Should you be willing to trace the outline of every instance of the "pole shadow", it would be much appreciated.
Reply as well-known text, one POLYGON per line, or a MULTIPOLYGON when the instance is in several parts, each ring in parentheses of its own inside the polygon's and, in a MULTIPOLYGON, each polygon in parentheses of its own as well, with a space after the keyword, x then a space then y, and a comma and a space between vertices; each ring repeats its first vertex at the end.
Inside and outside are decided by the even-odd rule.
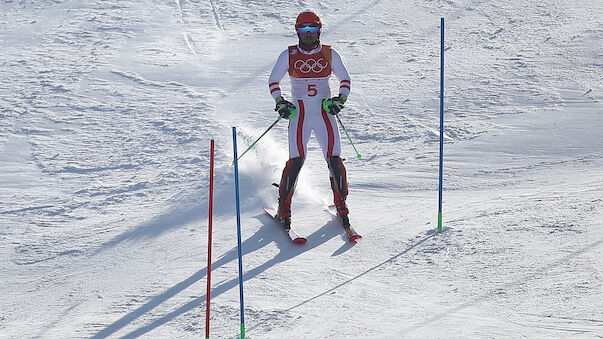
MULTIPOLYGON (((292 244, 288 237, 269 216, 263 214, 255 217, 263 223, 259 230, 253 235, 242 243, 243 264, 245 264, 244 256, 258 250, 274 241, 280 251, 277 255, 264 263, 244 273, 243 278, 244 282, 252 279, 274 266, 284 262, 321 245, 340 234, 331 220, 307 237, 308 242, 304 245, 292 244)), ((122 317, 95 334, 92 338, 105 338, 124 328, 128 325, 207 276, 207 266, 162 293, 154 297, 148 302, 122 317)), ((205 304, 206 294, 194 299, 178 308, 127 334, 122 338, 134 338, 147 333, 165 324, 183 314, 205 304)), ((238 276, 213 288, 211 292, 212 298, 216 297, 234 288, 238 288, 238 276)), ((212 264, 212 271, 216 269, 238 259, 238 252, 236 246, 212 264)))

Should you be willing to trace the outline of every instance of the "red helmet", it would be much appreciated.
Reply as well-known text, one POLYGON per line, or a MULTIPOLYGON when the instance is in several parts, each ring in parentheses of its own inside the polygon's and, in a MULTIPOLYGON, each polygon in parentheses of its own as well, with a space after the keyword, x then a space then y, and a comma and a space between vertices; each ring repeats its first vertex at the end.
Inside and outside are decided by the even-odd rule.
POLYGON ((318 24, 319 27, 322 27, 322 25, 319 17, 313 12, 309 10, 302 12, 298 15, 298 16, 296 20, 296 28, 298 25, 311 23, 314 24, 318 24))

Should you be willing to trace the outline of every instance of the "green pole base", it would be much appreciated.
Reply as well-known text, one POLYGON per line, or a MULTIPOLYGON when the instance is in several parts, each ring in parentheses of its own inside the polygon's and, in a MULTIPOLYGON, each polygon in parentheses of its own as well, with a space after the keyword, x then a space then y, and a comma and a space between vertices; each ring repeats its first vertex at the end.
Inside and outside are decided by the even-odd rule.
POLYGON ((438 228, 437 226, 438 232, 442 232, 442 214, 440 211, 438 214, 438 228))

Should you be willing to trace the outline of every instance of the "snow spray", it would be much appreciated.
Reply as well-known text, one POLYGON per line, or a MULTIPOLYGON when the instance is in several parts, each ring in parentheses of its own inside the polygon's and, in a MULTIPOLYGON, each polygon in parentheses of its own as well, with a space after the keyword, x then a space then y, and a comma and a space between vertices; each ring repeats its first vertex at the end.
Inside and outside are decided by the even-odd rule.
MULTIPOLYGON (((269 131, 280 121, 282 117, 280 116, 279 115, 278 119, 271 124, 266 131, 265 131, 240 155, 236 160, 238 160, 250 150, 265 134, 269 131)), ((234 160, 233 163, 234 165, 234 160)))
POLYGON ((238 254, 239 276, 240 305, 241 323, 241 339, 245 339, 244 311, 243 277, 242 257, 241 240, 241 229, 240 206, 239 192, 238 169, 237 150, 236 131, 236 127, 233 127, 233 139, 234 161, 235 187, 236 206, 237 226, 237 242, 238 254))

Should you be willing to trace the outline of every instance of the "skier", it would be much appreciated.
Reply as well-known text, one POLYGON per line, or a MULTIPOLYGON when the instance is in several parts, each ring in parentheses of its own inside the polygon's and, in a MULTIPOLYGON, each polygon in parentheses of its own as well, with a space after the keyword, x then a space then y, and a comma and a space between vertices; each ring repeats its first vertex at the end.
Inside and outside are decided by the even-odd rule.
POLYGON ((269 78, 269 90, 276 103, 276 110, 281 117, 289 120, 288 136, 289 142, 289 159, 286 163, 280 180, 277 218, 286 229, 290 228, 291 220, 291 202, 299 172, 303 165, 307 151, 307 144, 313 131, 322 150, 330 172, 330 179, 337 213, 345 227, 349 227, 348 209, 346 202, 348 187, 345 167, 340 156, 340 138, 335 117, 341 110, 350 92, 350 77, 339 54, 328 45, 320 44, 320 35, 322 26, 320 18, 312 11, 304 11, 298 15, 295 26, 299 41, 297 45, 290 46, 280 54, 269 78), (292 102, 283 98, 279 84, 288 71, 291 82, 292 102), (340 83, 338 96, 331 97, 329 82, 331 73, 335 74, 340 83))

